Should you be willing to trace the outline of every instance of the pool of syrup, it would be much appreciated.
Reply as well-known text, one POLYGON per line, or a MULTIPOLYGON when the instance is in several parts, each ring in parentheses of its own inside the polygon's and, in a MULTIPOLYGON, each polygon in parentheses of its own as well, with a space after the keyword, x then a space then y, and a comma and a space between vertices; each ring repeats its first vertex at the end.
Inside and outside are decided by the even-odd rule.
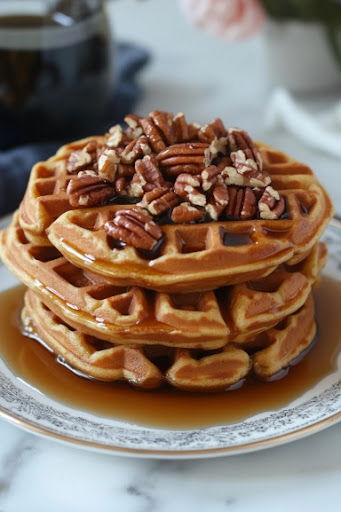
POLYGON ((282 380, 271 382, 261 382, 250 378, 242 388, 233 391, 216 393, 188 393, 167 388, 150 391, 143 391, 135 389, 126 384, 106 383, 86 379, 78 376, 57 362, 55 356, 34 340, 26 338, 20 334, 17 321, 25 288, 20 286, 0 294, 0 356, 19 379, 46 395, 69 406, 99 415, 128 421, 139 424, 162 428, 195 428, 237 422, 257 413, 282 407, 298 397, 334 370, 336 366, 337 356, 341 349, 341 283, 323 276, 320 286, 315 292, 319 330, 317 342, 307 356, 296 366, 291 368, 288 375, 282 380))

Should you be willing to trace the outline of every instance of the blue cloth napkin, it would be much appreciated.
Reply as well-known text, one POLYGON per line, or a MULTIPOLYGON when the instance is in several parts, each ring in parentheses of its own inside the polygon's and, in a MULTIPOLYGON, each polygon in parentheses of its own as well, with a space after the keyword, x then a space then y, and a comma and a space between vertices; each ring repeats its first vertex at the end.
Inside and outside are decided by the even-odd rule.
MULTIPOLYGON (((52 155, 60 145, 70 141, 62 140, 28 144, 0 151, 0 216, 16 209, 24 193, 31 168, 37 161, 45 159, 52 155)), ((146 50, 129 43, 119 43, 117 49, 117 65, 118 81, 113 97, 111 106, 108 110, 111 114, 110 118, 103 120, 103 127, 99 133, 103 133, 113 124, 121 122, 124 116, 132 111, 141 93, 141 89, 137 83, 137 73, 149 62, 149 55, 146 50)), ((0 139, 6 135, 0 133, 0 139)))

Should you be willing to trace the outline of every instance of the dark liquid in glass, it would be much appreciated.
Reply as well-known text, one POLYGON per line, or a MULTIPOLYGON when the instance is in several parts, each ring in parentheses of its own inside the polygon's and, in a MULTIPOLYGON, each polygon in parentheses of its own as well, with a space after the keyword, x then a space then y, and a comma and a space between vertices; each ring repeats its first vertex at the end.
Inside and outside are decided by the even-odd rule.
POLYGON ((41 43, 35 48, 14 47, 13 43, 7 47, 4 40, 0 40, 0 133, 6 133, 6 128, 15 132, 19 140, 9 141, 9 145, 23 141, 40 140, 53 137, 63 139, 88 135, 97 131, 113 91, 113 70, 112 43, 106 20, 96 14, 90 30, 84 29, 84 33, 77 28, 77 24, 68 28, 70 34, 65 45, 59 40, 55 46, 49 40, 49 29, 62 28, 54 20, 43 17, 23 15, 24 16, 0 16, 0 34, 2 29, 23 29, 42 30, 41 43), (76 36, 72 43, 72 30, 76 36))

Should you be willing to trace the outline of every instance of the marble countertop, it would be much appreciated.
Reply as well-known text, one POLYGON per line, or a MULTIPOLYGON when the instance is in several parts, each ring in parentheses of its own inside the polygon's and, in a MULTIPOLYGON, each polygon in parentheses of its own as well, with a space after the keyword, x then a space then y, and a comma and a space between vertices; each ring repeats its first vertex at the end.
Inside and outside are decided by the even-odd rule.
MULTIPOLYGON (((147 460, 96 454, 36 437, 0 420, 0 512, 61 512, 119 511, 130 512, 171 512, 175 511, 218 512, 229 510, 234 512, 267 511, 285 512, 289 510, 314 512, 339 510, 341 501, 341 426, 337 425, 310 437, 279 447, 244 455, 205 460, 187 461, 147 460)), ((262 37, 242 43, 227 44, 198 32, 187 26, 175 3, 164 0, 150 0, 146 2, 126 0, 109 4, 117 38, 138 41, 153 52, 153 60, 141 77, 145 95, 136 110, 141 114, 156 108, 174 111, 184 111, 189 119, 203 122, 218 115, 231 124, 245 127, 256 137, 279 147, 311 165, 331 192, 337 208, 341 213, 341 191, 337 159, 324 154, 312 151, 283 131, 267 133, 264 127, 264 107, 272 91, 266 77, 262 37)))
POLYGON ((206 460, 182 461, 130 459, 87 452, 35 437, 1 421, 0 468, 0 511, 5 512, 61 512, 91 512, 95 511, 106 512, 120 511, 129 512, 226 512, 273 511, 280 512, 297 511, 306 512, 339 511, 341 496, 340 484, 341 474, 340 449, 341 443, 341 427, 335 426, 308 438, 284 446, 250 454, 206 460))

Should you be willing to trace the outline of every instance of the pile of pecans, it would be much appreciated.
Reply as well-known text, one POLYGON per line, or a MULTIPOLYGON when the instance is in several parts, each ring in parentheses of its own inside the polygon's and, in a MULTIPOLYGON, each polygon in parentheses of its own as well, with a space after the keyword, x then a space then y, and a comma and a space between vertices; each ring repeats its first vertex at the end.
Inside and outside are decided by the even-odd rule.
POLYGON ((155 222, 167 215, 168 222, 183 223, 224 220, 243 220, 255 218, 277 219, 285 212, 285 202, 278 192, 271 187, 271 177, 264 171, 261 153, 246 131, 234 128, 226 129, 221 120, 217 119, 204 126, 187 123, 183 112, 174 116, 168 112, 152 111, 146 119, 133 114, 125 117, 126 129, 117 124, 110 129, 104 145, 99 145, 96 140, 91 141, 83 149, 72 152, 67 163, 67 173, 74 175, 66 188, 72 208, 98 206, 109 203, 137 203, 133 208, 119 210, 112 221, 105 223, 104 228, 111 237, 122 243, 146 250, 152 250, 162 237, 162 232, 155 222))

